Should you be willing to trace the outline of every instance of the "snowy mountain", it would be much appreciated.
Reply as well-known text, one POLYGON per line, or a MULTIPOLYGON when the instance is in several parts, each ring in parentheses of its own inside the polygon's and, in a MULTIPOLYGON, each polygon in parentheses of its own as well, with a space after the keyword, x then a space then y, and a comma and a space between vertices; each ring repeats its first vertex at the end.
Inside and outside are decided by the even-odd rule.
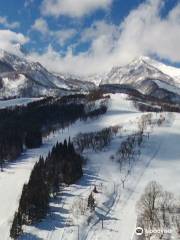
POLYGON ((144 57, 144 60, 161 71, 162 72, 168 75, 173 78, 174 78, 174 79, 176 83, 176 84, 180 85, 180 68, 175 67, 167 65, 161 62, 160 62, 148 57, 144 57))
MULTIPOLYGON (((180 82, 176 79, 178 79, 177 74, 175 78, 171 70, 176 68, 167 66, 158 62, 147 57, 141 57, 136 59, 129 64, 125 66, 121 66, 113 67, 111 71, 106 75, 105 75, 100 84, 102 85, 107 84, 125 84, 130 86, 134 88, 144 94, 149 95, 163 99, 171 98, 171 100, 175 101, 180 100, 180 90, 179 86, 180 82)), ((176 75, 178 71, 177 69, 176 75)))
POLYGON ((62 95, 68 92, 75 91, 86 91, 90 88, 94 87, 93 83, 89 83, 85 84, 75 79, 71 79, 57 76, 51 73, 38 62, 30 62, 25 59, 9 53, 3 50, 0 50, 0 97, 31 97, 53 95, 62 95))
POLYGON ((161 99, 171 100, 174 102, 180 102, 180 69, 169 66, 148 57, 141 57, 124 66, 119 66, 113 67, 109 73, 95 74, 88 76, 75 76, 71 74, 61 74, 51 73, 38 62, 31 62, 22 57, 11 54, 3 50, 0 50, 0 98, 9 97, 29 97, 52 96, 68 94, 74 92, 85 92, 95 88, 95 86, 113 84, 126 85, 146 95, 157 97, 161 99))
POLYGON ((92 74, 90 75, 80 75, 68 73, 64 73, 58 74, 60 73, 53 73, 56 75, 60 77, 60 78, 67 79, 74 79, 72 80, 77 79, 75 80, 82 82, 80 83, 84 82, 83 83, 92 85, 92 84, 96 86, 100 86, 99 85, 106 75, 107 73, 92 74))

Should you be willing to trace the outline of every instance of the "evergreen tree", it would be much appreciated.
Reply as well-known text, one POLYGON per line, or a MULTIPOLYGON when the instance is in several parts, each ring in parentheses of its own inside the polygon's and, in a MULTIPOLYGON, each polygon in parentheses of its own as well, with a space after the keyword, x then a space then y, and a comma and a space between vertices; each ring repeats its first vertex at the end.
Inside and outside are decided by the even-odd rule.
POLYGON ((95 200, 93 196, 92 191, 88 198, 88 208, 92 211, 96 210, 95 209, 95 200))
POLYGON ((98 193, 96 185, 95 185, 93 189, 94 194, 95 193, 98 193))
POLYGON ((27 148, 36 148, 41 146, 42 144, 42 136, 41 131, 37 128, 33 127, 35 128, 28 130, 27 134, 26 132, 25 140, 25 144, 27 148))
POLYGON ((16 226, 20 230, 19 225, 26 224, 31 224, 37 222, 46 216, 48 209, 50 196, 53 194, 54 198, 59 191, 59 187, 62 182, 69 184, 73 183, 82 176, 82 157, 78 154, 75 151, 73 144, 69 139, 68 144, 66 139, 63 144, 57 142, 56 144, 48 154, 45 160, 41 155, 38 161, 35 165, 31 173, 30 178, 28 184, 24 185, 22 193, 19 204, 19 209, 17 213, 14 218, 14 223, 11 230, 12 234, 19 232, 14 226, 16 226))
POLYGON ((48 207, 49 199, 49 190, 47 185, 45 181, 44 174, 44 165, 42 161, 42 158, 40 158, 40 160, 35 166, 31 174, 30 179, 28 185, 28 199, 27 197, 28 205, 28 219, 33 222, 35 222, 41 219, 46 215, 48 207))
POLYGON ((20 213, 18 212, 16 212, 14 216, 14 218, 11 229, 10 230, 10 237, 14 239, 16 239, 21 235, 22 231, 22 218, 20 213))

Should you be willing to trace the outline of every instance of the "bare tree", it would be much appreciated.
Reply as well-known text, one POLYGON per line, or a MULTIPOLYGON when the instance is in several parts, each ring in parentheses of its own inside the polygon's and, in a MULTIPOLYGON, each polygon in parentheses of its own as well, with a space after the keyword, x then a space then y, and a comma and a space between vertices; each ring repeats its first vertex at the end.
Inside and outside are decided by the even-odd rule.
POLYGON ((152 239, 170 239, 171 233, 171 229, 175 229, 180 236, 180 219, 179 215, 180 211, 179 204, 172 193, 167 191, 163 191, 162 186, 152 180, 147 186, 144 193, 141 197, 137 204, 138 217, 137 218, 137 225, 143 228, 145 234, 143 240, 148 239, 148 240, 152 239))
POLYGON ((74 218, 79 218, 80 216, 85 214, 87 207, 87 199, 85 199, 81 197, 77 197, 73 203, 71 207, 71 211, 74 218))
POLYGON ((160 185, 154 181, 151 181, 147 186, 144 193, 137 204, 137 208, 139 212, 141 217, 143 218, 145 226, 149 229, 153 229, 153 227, 159 223, 159 219, 158 212, 160 205, 160 199, 162 195, 162 189, 161 185, 160 185))
POLYGON ((95 132, 83 133, 79 133, 73 140, 77 149, 79 152, 83 152, 86 149, 92 149, 96 151, 100 151, 105 147, 109 145, 113 137, 118 133, 119 129, 122 129, 118 126, 112 126, 114 127, 105 128, 99 131, 95 132))
POLYGON ((174 197, 172 193, 166 191, 162 193, 162 195, 160 205, 162 216, 162 221, 163 227, 168 227, 170 225, 169 218, 169 214, 171 213, 174 206, 174 197))

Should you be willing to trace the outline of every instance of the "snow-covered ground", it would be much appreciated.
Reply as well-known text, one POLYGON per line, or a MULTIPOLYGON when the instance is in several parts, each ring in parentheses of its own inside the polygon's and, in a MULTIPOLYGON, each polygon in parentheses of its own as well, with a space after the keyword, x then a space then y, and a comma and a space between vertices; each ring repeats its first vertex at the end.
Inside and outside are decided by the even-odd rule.
MULTIPOLYGON (((126 182, 125 189, 120 189, 119 198, 117 202, 108 215, 108 220, 104 222, 104 229, 101 228, 101 223, 98 224, 89 235, 88 240, 113 239, 111 240, 117 239, 130 240, 135 239, 136 217, 137 219, 136 208, 136 204, 144 190, 147 184, 151 181, 156 181, 162 185, 165 189, 175 194, 175 196, 179 197, 180 186, 179 183, 180 178, 179 173, 180 169, 179 158, 180 154, 179 143, 180 137, 179 133, 180 129, 180 114, 173 114, 175 115, 166 117, 175 118, 174 122, 166 122, 165 125, 159 128, 156 128, 150 137, 149 141, 144 144, 143 152, 140 159, 138 163, 126 182)), ((118 182, 118 179, 115 180, 118 182)))
POLYGON ((24 75, 20 74, 17 77, 17 79, 13 79, 13 80, 7 77, 3 78, 2 77, 3 86, 6 90, 6 87, 9 91, 10 93, 11 91, 12 95, 16 95, 23 86, 24 85, 26 84, 27 80, 27 79, 24 75))
MULTIPOLYGON (((127 100, 124 94, 111 95, 108 112, 99 118, 85 122, 79 121, 63 131, 59 131, 49 136, 41 148, 33 150, 29 150, 19 159, 13 164, 7 167, 3 173, 0 173, 0 240, 4 240, 9 239, 9 230, 14 213, 18 206, 18 202, 24 182, 28 181, 30 171, 40 155, 46 155, 50 149, 57 140, 61 141, 69 136, 73 137, 80 132, 87 132, 96 131, 109 126, 119 125, 123 127, 107 148, 100 152, 93 152, 89 149, 85 154, 88 158, 87 162, 84 166, 84 176, 75 184, 69 187, 65 187, 56 199, 51 204, 50 212, 46 218, 36 226, 32 227, 25 227, 26 233, 20 238, 24 240, 31 239, 66 240, 74 240, 79 238, 79 240, 128 240, 133 239, 136 222, 136 203, 139 199, 149 181, 156 180, 163 185, 165 189, 175 193, 179 192, 180 168, 179 160, 180 152, 179 144, 180 140, 180 114, 164 114, 166 119, 165 123, 159 127, 155 127, 149 138, 145 139, 141 152, 140 158, 138 158, 134 167, 128 177, 123 188, 121 180, 121 176, 117 162, 112 160, 111 156, 115 154, 120 146, 122 140, 132 133, 137 131, 138 122, 142 114, 135 109, 131 101, 127 100), (75 207, 81 199, 86 200, 92 190, 95 184, 100 193, 94 194, 97 206, 94 214, 86 213, 82 217, 78 211, 74 211, 75 207), (104 221, 102 230, 102 218, 104 221), (89 224, 86 222, 89 217, 89 224)), ((153 114, 153 118, 159 118, 159 115, 153 114)))
POLYGON ((24 106, 28 104, 29 103, 40 100, 42 98, 15 98, 17 99, 4 100, 0 100, 0 109, 9 107, 20 106, 24 105, 24 106))
POLYGON ((180 95, 180 88, 176 86, 171 85, 165 82, 157 80, 154 80, 154 81, 160 88, 164 89, 173 93, 175 93, 179 95, 180 95))

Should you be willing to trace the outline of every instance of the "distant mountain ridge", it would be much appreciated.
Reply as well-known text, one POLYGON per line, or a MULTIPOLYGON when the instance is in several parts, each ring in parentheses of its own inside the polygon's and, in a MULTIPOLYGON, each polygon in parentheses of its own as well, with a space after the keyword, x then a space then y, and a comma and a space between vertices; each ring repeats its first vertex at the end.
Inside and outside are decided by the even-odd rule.
MULTIPOLYGON (((105 77, 101 80, 100 85, 113 84, 125 84, 130 86, 142 93, 148 95, 156 97, 162 99, 170 99, 176 102, 180 102, 180 82, 178 81, 178 77, 172 77, 172 75, 167 73, 174 67, 170 68, 169 66, 165 67, 166 65, 158 62, 147 57, 141 57, 136 59, 129 64, 122 66, 113 67, 111 71, 107 74, 103 76, 105 77)), ((178 73, 178 68, 177 71, 178 73)), ((180 69, 179 72, 180 74, 180 69)))
POLYGON ((3 50, 0 50, 0 98, 7 97, 29 97, 46 96, 50 96, 63 95, 68 93, 66 92, 82 91, 86 91, 95 87, 94 83, 85 83, 75 79, 70 78, 66 79, 55 75, 50 72, 39 63, 37 62, 30 62, 23 58, 17 56, 13 54, 7 52, 3 50))
POLYGON ((31 62, 22 57, 20 57, 0 49, 0 98, 19 97, 28 97, 51 96, 60 96, 77 92, 86 92, 102 85, 123 85, 129 86, 143 94, 148 95, 162 99, 169 99, 180 104, 180 69, 166 65, 151 58, 142 56, 134 60, 130 63, 124 66, 115 66, 108 73, 94 74, 82 77, 67 73, 67 74, 52 73, 49 71, 38 62, 31 62))

